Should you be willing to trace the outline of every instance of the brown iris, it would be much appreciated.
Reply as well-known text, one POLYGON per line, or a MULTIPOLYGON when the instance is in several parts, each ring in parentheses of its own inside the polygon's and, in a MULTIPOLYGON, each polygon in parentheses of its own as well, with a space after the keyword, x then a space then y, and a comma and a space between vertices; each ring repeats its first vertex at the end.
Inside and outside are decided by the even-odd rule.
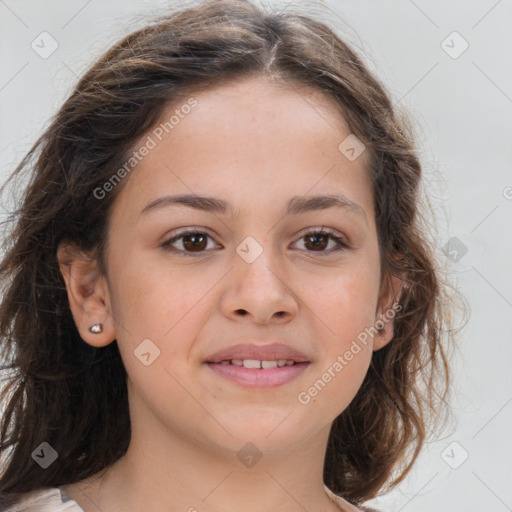
POLYGON ((192 234, 182 235, 184 249, 193 252, 194 249, 201 251, 205 249, 207 245, 207 239, 208 237, 204 234, 200 234, 194 233, 192 234))
MULTIPOLYGON (((306 240, 313 240, 313 248, 323 250, 328 245, 328 241, 330 237, 330 235, 324 234, 310 234, 303 237, 306 240), (320 242, 318 241, 321 240, 320 242)), ((307 247, 307 243, 306 241, 305 245, 309 250, 309 247, 307 247)))

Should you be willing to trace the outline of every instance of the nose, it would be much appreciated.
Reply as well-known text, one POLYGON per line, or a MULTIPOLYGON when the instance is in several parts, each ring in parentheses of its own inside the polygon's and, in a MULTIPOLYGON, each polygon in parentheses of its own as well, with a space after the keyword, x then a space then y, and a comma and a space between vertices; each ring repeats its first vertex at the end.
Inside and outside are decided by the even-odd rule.
POLYGON ((237 321, 243 320, 251 323, 260 324, 277 323, 281 324, 290 322, 297 314, 298 308, 298 299, 293 291, 294 286, 290 281, 288 274, 276 262, 276 258, 271 255, 269 250, 265 250, 253 263, 248 263, 236 255, 233 270, 230 274, 230 280, 222 297, 220 307, 225 316, 237 321))

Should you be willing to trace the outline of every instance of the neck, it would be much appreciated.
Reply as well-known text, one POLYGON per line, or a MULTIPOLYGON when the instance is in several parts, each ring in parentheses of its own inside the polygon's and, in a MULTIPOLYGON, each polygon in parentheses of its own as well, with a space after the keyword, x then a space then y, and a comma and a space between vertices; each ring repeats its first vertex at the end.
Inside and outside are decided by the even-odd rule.
MULTIPOLYGON (((216 512, 220 510, 224 512, 260 512, 267 509, 276 512, 323 512, 356 511, 355 507, 330 493, 323 483, 323 469, 330 424, 295 448, 286 450, 268 449, 260 450, 245 442, 235 444, 245 448, 233 450, 214 446, 205 439, 197 439, 189 432, 180 432, 159 421, 146 410, 139 414, 132 414, 130 445, 125 455, 104 471, 76 484, 63 487, 69 495, 87 512, 107 511, 112 512, 159 511, 216 512)), ((130 411, 142 411, 138 406, 130 411)))

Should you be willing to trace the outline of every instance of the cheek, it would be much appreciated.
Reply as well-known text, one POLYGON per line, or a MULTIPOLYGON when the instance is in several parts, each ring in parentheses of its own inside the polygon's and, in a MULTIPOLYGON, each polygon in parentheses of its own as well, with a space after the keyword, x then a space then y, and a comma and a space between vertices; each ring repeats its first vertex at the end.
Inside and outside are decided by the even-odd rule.
POLYGON ((312 378, 310 382, 300 392, 297 397, 300 408, 304 408, 311 416, 323 418, 327 422, 332 421, 347 408, 359 390, 367 372, 372 352, 368 347, 361 347, 357 353, 353 353, 349 349, 350 359, 346 357, 347 351, 341 351, 334 357, 328 359, 320 372, 312 378))
MULTIPOLYGON (((136 264, 127 259, 112 280, 116 283, 113 295, 112 308, 116 317, 116 337, 120 353, 136 399, 148 404, 156 414, 166 415, 170 405, 178 406, 184 415, 198 414, 197 408, 187 392, 180 383, 190 381, 190 372, 192 367, 191 350, 202 322, 211 314, 209 303, 203 299, 218 279, 178 276, 172 271, 166 273, 164 268, 142 262, 136 264)), ((172 417, 162 417, 169 424, 173 421, 172 417)))
POLYGON ((200 301, 214 284, 214 276, 208 277, 207 273, 194 273, 191 266, 177 268, 165 263, 165 259, 160 256, 149 258, 144 250, 123 255, 123 263, 113 271, 112 281, 113 289, 113 312, 133 328, 129 330, 144 336, 149 335, 149 331, 155 336, 162 337, 200 301))
POLYGON ((323 356, 319 360, 318 370, 299 399, 299 403, 319 408, 318 413, 333 419, 346 408, 362 384, 372 357, 372 339, 368 332, 374 324, 378 292, 378 273, 368 260, 361 259, 357 264, 349 265, 345 268, 333 271, 328 279, 316 279, 310 280, 307 305, 314 314, 318 328, 319 336, 317 342, 322 345, 323 356))
POLYGON ((362 332, 374 324, 378 295, 378 272, 362 259, 341 269, 332 269, 331 273, 321 278, 308 279, 307 298, 307 305, 320 321, 319 324, 325 334, 324 338, 327 343, 327 352, 344 351, 346 346, 362 332))
POLYGON ((175 368, 178 372, 187 366, 182 363, 189 357, 191 347, 204 322, 213 314, 212 308, 216 307, 216 303, 206 298, 213 293, 224 273, 217 271, 197 273, 193 271, 193 265, 182 267, 178 270, 162 263, 161 259, 150 261, 146 258, 125 254, 123 261, 112 273, 111 303, 116 325, 116 337, 124 360, 130 365, 134 356, 133 352, 145 340, 150 339, 160 352, 154 364, 166 368, 175 368), (178 366, 175 361, 181 361, 178 366))
POLYGON ((372 356, 372 340, 366 333, 367 329, 373 325, 375 305, 375 287, 368 275, 364 280, 358 273, 340 275, 314 292, 308 305, 319 320, 317 342, 321 347, 322 354, 319 358, 316 370, 298 396, 299 407, 310 407, 314 414, 332 421, 347 407, 357 393, 366 375, 372 356))

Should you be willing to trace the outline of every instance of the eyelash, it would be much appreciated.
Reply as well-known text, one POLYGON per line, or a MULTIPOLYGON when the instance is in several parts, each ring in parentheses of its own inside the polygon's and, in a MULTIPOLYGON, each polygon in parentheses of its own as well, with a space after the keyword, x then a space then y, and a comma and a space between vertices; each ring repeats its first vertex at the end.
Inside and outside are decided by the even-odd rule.
MULTIPOLYGON (((207 232, 196 229, 190 229, 175 236, 161 244, 162 250, 188 257, 199 257, 204 255, 206 251, 202 251, 195 253, 173 248, 172 244, 177 241, 186 236, 199 234, 207 236, 213 240, 213 238, 207 232)), ((306 237, 314 235, 326 235, 335 242, 336 242, 337 246, 328 251, 306 251, 311 253, 315 253, 322 257, 332 254, 331 253, 350 249, 349 245, 341 238, 336 235, 330 230, 322 229, 309 231, 300 237, 299 241, 306 237)))

